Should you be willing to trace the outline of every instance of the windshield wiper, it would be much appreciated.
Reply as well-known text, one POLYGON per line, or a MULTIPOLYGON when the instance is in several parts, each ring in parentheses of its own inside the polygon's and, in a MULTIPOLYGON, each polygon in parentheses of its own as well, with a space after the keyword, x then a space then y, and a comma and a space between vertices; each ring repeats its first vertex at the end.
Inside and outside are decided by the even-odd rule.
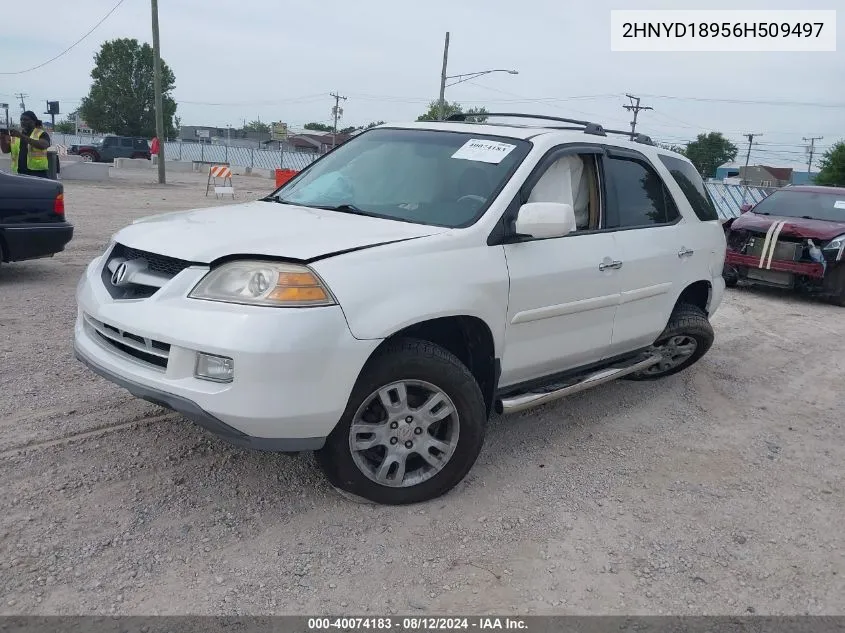
POLYGON ((313 205, 317 208, 333 211, 348 213, 359 215, 372 217, 374 214, 361 209, 352 204, 345 203, 339 205, 333 206, 313 205))
POLYGON ((281 204, 292 205, 296 203, 287 201, 277 197, 272 196, 268 196, 259 200, 264 201, 273 202, 281 204))

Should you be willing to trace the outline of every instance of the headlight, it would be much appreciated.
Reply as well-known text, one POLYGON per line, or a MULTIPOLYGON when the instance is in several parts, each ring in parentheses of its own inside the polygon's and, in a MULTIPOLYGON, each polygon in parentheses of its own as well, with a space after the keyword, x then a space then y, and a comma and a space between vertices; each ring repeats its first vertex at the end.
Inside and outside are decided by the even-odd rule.
POLYGON ((191 298, 230 303, 262 306, 285 307, 308 307, 334 305, 336 301, 328 289, 315 273, 305 266, 292 264, 261 261, 237 261, 222 265, 208 273, 189 294, 191 298))
POLYGON ((845 249, 845 233, 835 238, 826 244, 823 250, 828 252, 828 254, 835 254, 836 261, 838 261, 842 258, 843 252, 845 249))

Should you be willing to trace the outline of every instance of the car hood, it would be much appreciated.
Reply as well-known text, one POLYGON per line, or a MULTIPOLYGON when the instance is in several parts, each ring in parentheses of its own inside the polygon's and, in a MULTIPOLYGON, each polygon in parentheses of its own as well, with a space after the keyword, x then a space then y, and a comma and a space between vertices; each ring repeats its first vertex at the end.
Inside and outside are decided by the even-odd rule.
POLYGON ((114 240, 131 248, 200 263, 210 263, 229 254, 280 257, 303 261, 352 250, 441 233, 448 229, 319 209, 261 201, 249 203, 161 214, 140 219, 115 234, 114 240))
POLYGON ((820 220, 769 215, 759 215, 749 211, 736 218, 731 225, 730 230, 742 230, 766 233, 774 223, 785 222, 780 232, 780 236, 786 237, 790 236, 823 240, 829 240, 845 233, 845 223, 833 222, 820 220))

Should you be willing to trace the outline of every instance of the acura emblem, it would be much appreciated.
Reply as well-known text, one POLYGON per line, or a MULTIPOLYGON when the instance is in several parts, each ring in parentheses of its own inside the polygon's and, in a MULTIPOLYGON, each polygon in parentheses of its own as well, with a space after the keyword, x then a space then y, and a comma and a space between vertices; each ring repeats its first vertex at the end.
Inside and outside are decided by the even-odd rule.
POLYGON ((121 286, 126 284, 126 279, 128 271, 128 267, 126 262, 123 262, 116 268, 112 275, 111 281, 114 286, 121 286))

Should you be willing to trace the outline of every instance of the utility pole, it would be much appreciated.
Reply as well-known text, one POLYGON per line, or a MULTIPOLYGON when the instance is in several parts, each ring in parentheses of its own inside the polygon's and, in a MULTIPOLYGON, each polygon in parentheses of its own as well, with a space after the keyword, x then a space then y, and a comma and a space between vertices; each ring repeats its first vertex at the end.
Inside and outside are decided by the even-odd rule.
POLYGON ((26 111, 25 98, 29 96, 28 94, 22 93, 18 93, 15 95, 20 101, 20 106, 21 112, 26 111))
POLYGON ((756 136, 760 136, 763 134, 757 133, 750 133, 742 135, 748 139, 748 145, 746 158, 745 165, 745 178, 743 178, 744 183, 745 187, 743 191, 743 195, 742 202, 745 203, 746 196, 748 191, 748 175, 747 171, 749 164, 751 148, 753 143, 753 138, 756 136))
POLYGON ((155 105, 156 135, 159 140, 159 150, 157 158, 158 176, 158 180, 159 184, 166 184, 165 165, 165 137, 163 111, 163 102, 161 80, 161 66, 159 32, 158 11, 158 0, 151 0, 152 20, 152 30, 154 61, 154 83, 155 105))
POLYGON ((808 169, 807 171, 808 177, 811 172, 812 164, 814 153, 814 144, 815 140, 821 140, 824 138, 821 136, 817 137, 802 137, 802 140, 809 141, 810 145, 807 149, 809 154, 808 165, 808 169))
POLYGON ((330 97, 331 96, 335 98, 335 105, 332 109, 333 119, 334 117, 333 132, 333 141, 332 146, 333 150, 336 145, 337 125, 338 119, 342 114, 342 110, 339 106, 340 99, 345 101, 348 98, 335 93, 330 93, 330 97))
POLYGON ((440 88, 438 106, 438 120, 444 120, 445 116, 445 91, 447 76, 448 51, 449 47, 450 33, 446 31, 442 67, 440 88))
POLYGON ((623 108, 630 111, 633 111, 633 119, 631 123, 631 131, 630 140, 633 141, 636 135, 635 131, 636 127, 638 112, 641 110, 651 110, 654 108, 647 106, 640 106, 640 98, 627 94, 626 95, 631 101, 631 105, 623 105, 623 108))

